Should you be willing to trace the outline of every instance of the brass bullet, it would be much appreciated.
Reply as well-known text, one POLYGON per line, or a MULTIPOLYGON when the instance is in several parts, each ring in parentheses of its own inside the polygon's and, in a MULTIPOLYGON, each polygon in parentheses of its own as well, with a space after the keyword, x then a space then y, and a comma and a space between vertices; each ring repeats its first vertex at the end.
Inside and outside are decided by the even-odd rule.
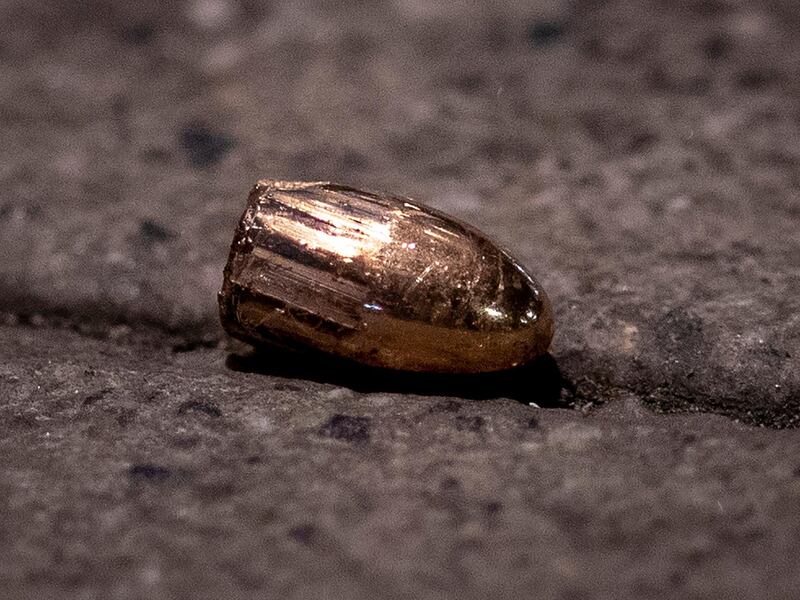
POLYGON ((228 334, 254 345, 278 345, 300 350, 312 349, 373 366, 412 371, 473 373, 503 370, 524 363, 548 350, 554 328, 550 304, 540 285, 512 258, 475 229, 405 197, 367 192, 327 182, 296 182, 261 180, 253 188, 233 241, 219 297, 221 321, 228 334))

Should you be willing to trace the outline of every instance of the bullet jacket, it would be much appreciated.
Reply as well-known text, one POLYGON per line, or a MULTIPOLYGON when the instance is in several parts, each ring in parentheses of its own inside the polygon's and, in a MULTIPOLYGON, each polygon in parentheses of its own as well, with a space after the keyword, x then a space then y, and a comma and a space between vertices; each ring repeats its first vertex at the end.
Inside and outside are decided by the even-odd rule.
POLYGON ((476 230, 408 198, 368 192, 326 182, 290 182, 262 180, 255 185, 236 231, 219 296, 222 325, 233 336, 253 344, 275 344, 300 350, 312 349, 368 365, 402 370, 457 373, 488 372, 514 367, 547 351, 555 330, 549 301, 541 287, 514 259, 476 230))

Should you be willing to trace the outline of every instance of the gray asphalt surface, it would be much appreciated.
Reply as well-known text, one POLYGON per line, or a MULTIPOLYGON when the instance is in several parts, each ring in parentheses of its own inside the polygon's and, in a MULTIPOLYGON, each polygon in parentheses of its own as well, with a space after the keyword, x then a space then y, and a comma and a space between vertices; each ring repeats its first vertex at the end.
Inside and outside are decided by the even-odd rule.
POLYGON ((797 558, 800 552, 800 300, 800 16, 793 2, 496 2, 261 3, 244 0, 134 2, 0 1, 0 536, 0 597, 126 598, 267 597, 300 598, 787 598, 800 594, 797 558), (233 230, 250 185, 260 177, 330 180, 412 196, 483 229, 539 278, 553 302, 558 326, 551 356, 515 373, 472 379, 391 376, 250 350, 226 339, 217 321, 215 299, 233 230))

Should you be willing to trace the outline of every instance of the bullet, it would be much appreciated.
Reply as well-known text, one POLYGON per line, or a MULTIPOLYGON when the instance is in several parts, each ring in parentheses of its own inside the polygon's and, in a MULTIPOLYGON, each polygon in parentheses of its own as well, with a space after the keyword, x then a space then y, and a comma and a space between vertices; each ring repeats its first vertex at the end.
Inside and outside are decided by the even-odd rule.
POLYGON ((228 334, 256 346, 281 346, 296 350, 314 350, 367 365, 400 370, 449 373, 479 373, 513 368, 547 352, 555 329, 549 300, 540 285, 510 256, 475 229, 409 198, 360 190, 327 182, 297 182, 261 180, 253 188, 235 234, 219 295, 220 318, 228 334))

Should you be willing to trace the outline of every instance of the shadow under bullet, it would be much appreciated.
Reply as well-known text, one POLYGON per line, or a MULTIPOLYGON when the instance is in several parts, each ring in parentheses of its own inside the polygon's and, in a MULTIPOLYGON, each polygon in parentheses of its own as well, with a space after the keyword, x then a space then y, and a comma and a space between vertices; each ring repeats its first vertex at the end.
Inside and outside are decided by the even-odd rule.
POLYGON ((337 385, 365 393, 400 393, 430 396, 451 396, 474 400, 509 398, 525 404, 534 403, 541 407, 568 407, 570 402, 562 398, 562 390, 571 388, 551 354, 546 354, 516 368, 497 372, 477 374, 446 374, 406 372, 371 367, 319 353, 303 353, 266 348, 258 348, 246 353, 232 353, 227 357, 226 366, 234 371, 263 374, 287 378, 302 379, 337 385))

